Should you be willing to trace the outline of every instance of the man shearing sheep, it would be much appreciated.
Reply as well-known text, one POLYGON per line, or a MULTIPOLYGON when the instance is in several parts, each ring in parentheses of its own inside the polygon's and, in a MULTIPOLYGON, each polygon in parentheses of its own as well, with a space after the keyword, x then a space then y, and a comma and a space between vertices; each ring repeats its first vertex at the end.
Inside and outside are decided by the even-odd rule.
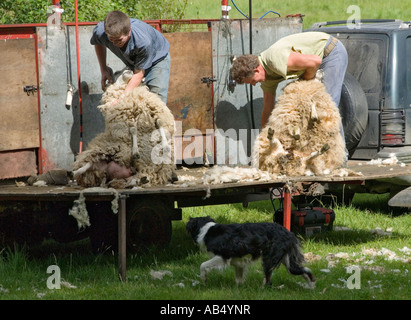
POLYGON ((169 43, 162 34, 146 23, 137 19, 131 19, 124 13, 120 11, 111 11, 106 16, 104 22, 99 22, 94 29, 90 43, 95 46, 96 54, 99 62, 101 74, 101 86, 104 92, 106 85, 106 81, 112 82, 113 80, 106 63, 107 48, 123 61, 125 65, 133 71, 133 76, 128 85, 125 91, 130 91, 141 84, 144 77, 145 83, 149 88, 151 92, 157 93, 166 105, 168 91, 170 72, 170 66, 169 43))
MULTIPOLYGON (((347 52, 344 46, 339 40, 334 37, 322 32, 305 32, 290 35, 282 38, 257 56, 253 55, 243 55, 234 60, 232 68, 232 74, 235 81, 239 84, 247 83, 253 85, 261 82, 261 87, 264 93, 264 104, 261 116, 261 127, 264 127, 274 107, 277 86, 282 81, 287 79, 300 78, 307 80, 315 78, 317 72, 320 68, 323 72, 323 82, 328 92, 337 106, 339 105, 342 86, 348 62, 348 57, 347 52)), ((343 130, 341 126, 341 131, 343 136, 343 130)))
MULTIPOLYGON (((106 16, 104 21, 98 23, 93 32, 90 43, 95 46, 95 50, 100 67, 101 75, 101 87, 104 92, 106 88, 106 82, 113 83, 113 79, 106 62, 107 48, 123 61, 126 66, 133 71, 133 75, 126 88, 125 92, 131 91, 140 85, 144 79, 145 84, 149 87, 150 91, 158 94, 163 102, 167 104, 167 100, 170 72, 170 66, 169 43, 162 34, 146 23, 137 19, 131 19, 124 13, 120 11, 111 11, 106 16)), ((112 178, 125 178, 131 176, 130 170, 114 162, 109 162, 107 169, 108 175, 112 178)))

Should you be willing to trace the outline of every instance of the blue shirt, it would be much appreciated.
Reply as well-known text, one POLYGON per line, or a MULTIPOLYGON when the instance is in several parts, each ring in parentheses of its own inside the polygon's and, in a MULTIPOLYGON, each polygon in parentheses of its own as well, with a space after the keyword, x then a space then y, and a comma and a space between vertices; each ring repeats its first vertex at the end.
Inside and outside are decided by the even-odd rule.
POLYGON ((137 19, 130 19, 131 25, 131 37, 124 51, 117 47, 111 42, 108 39, 107 35, 104 31, 104 22, 99 22, 94 29, 90 42, 93 45, 103 45, 109 49, 124 62, 126 66, 133 70, 135 69, 140 70, 144 69, 145 70, 149 69, 168 54, 170 45, 169 43, 160 32, 144 22, 137 19))

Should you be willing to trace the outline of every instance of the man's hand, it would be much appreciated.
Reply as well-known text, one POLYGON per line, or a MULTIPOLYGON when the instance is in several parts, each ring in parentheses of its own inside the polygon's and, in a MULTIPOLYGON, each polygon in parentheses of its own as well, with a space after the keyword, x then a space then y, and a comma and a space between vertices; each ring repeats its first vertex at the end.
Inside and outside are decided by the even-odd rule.
POLYGON ((113 79, 112 76, 107 67, 101 71, 101 87, 103 91, 105 91, 107 87, 107 82, 109 83, 113 83, 113 79))
POLYGON ((106 59, 106 54, 107 50, 105 46, 96 44, 94 47, 95 47, 95 51, 97 56, 100 68, 101 74, 101 87, 104 92, 106 89, 106 82, 113 83, 113 79, 110 70, 107 66, 106 59))
POLYGON ((120 99, 117 99, 113 101, 110 106, 113 106, 117 104, 119 100, 120 99))

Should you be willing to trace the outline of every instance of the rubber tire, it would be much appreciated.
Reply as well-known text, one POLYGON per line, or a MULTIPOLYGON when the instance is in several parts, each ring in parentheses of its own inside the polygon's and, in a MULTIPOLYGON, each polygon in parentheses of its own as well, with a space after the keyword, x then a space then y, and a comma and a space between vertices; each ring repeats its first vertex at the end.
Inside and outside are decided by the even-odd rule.
POLYGON ((146 249, 154 246, 158 248, 163 248, 168 246, 171 240, 172 228, 171 218, 168 212, 167 207, 160 199, 144 199, 143 198, 130 200, 127 204, 127 247, 133 251, 137 251, 142 249, 146 249))
POLYGON ((118 215, 112 212, 111 202, 105 202, 88 202, 87 205, 90 221, 89 234, 92 251, 97 254, 102 253, 118 252, 118 215))
POLYGON ((357 80, 350 74, 346 73, 343 84, 339 108, 342 119, 344 131, 346 147, 350 155, 353 153, 355 148, 358 144, 364 132, 368 122, 368 103, 365 94, 357 80))

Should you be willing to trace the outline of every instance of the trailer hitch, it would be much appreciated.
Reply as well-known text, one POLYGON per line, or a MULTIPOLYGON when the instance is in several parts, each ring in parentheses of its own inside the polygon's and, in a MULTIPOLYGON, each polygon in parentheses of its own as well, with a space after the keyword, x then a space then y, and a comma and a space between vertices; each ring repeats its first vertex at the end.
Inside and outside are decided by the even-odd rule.
POLYGON ((35 93, 38 89, 38 87, 33 85, 29 86, 24 86, 23 91, 24 89, 25 94, 26 92, 29 97, 30 93, 33 95, 34 95, 34 91, 35 93))
POLYGON ((207 84, 207 87, 210 87, 210 84, 213 82, 218 81, 214 78, 210 77, 203 77, 201 80, 201 82, 207 84))

